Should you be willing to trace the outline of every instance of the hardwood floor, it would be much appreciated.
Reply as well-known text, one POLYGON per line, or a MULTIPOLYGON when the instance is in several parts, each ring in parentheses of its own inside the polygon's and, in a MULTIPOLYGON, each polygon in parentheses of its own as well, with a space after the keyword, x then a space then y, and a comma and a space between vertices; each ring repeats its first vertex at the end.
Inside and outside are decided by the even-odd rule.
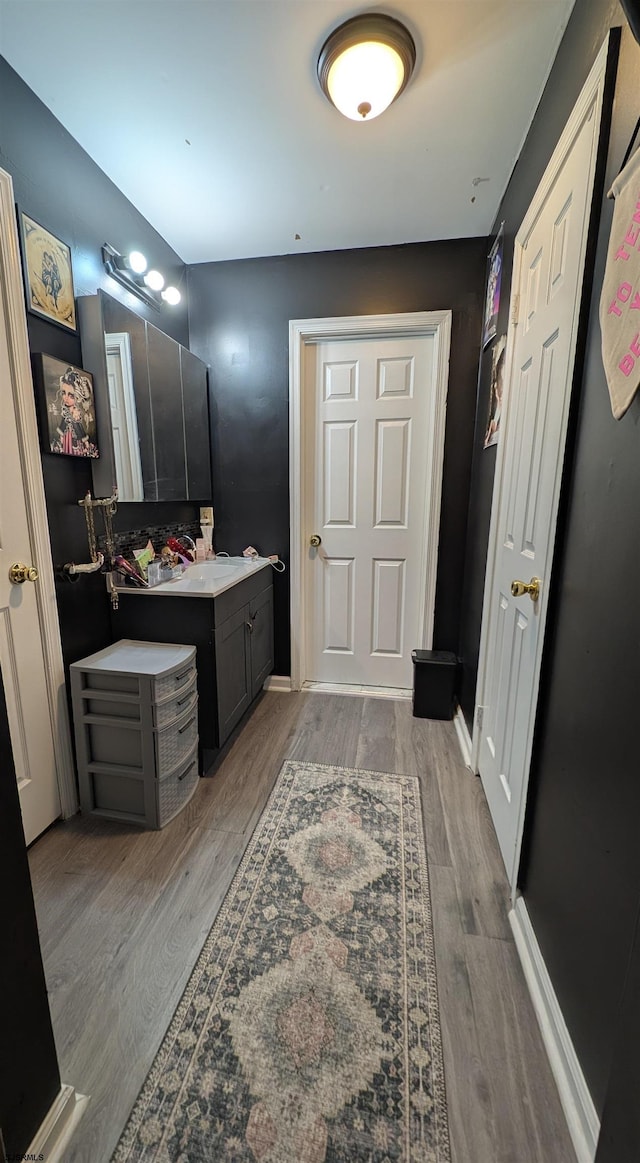
POLYGON ((213 777, 203 780, 188 808, 162 832, 148 832, 81 817, 54 826, 30 851, 31 872, 62 1078, 92 1099, 65 1157, 65 1163, 107 1163, 283 761, 289 757, 420 776, 431 884, 453 1163, 576 1163, 507 920, 508 889, 480 782, 464 768, 452 724, 412 718, 410 702, 315 693, 291 694, 267 693, 262 698, 213 777))

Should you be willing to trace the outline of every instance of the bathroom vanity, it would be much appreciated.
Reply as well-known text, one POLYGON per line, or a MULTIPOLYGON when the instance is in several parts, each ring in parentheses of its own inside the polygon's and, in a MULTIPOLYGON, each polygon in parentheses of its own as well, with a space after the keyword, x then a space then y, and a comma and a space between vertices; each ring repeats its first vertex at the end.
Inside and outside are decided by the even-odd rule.
POLYGON ((224 743, 262 688, 273 667, 273 584, 270 563, 265 559, 222 558, 188 566, 180 579, 164 582, 152 589, 119 588, 119 608, 111 614, 114 638, 192 645, 196 647, 199 735, 202 773, 206 774, 224 743))

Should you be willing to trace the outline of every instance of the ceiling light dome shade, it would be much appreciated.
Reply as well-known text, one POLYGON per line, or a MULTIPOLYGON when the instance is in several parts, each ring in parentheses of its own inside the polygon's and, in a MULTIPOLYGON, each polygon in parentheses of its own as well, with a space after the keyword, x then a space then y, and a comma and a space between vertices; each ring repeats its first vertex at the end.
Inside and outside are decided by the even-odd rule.
POLYGON ((416 56, 415 44, 410 33, 398 20, 384 14, 372 13, 356 16, 337 28, 327 39, 321 51, 318 62, 318 77, 323 91, 329 100, 347 117, 355 121, 371 120, 384 111, 406 87, 415 66, 416 56))

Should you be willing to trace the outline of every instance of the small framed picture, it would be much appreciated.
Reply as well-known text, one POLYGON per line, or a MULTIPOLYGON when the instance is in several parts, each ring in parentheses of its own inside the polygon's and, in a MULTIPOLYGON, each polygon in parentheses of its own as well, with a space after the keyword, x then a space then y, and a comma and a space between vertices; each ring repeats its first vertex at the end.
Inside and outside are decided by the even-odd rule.
POLYGON ((57 238, 19 208, 18 215, 27 308, 32 313, 75 333, 77 328, 71 254, 69 246, 57 238))
POLYGON ((502 225, 492 245, 489 257, 489 269, 485 302, 483 330, 482 344, 483 350, 497 333, 497 327, 500 299, 503 245, 503 227, 502 225))
POLYGON ((90 373, 46 354, 34 354, 33 359, 34 372, 42 403, 42 427, 45 450, 51 453, 70 456, 96 458, 99 454, 96 438, 96 422, 94 400, 93 378, 90 373))

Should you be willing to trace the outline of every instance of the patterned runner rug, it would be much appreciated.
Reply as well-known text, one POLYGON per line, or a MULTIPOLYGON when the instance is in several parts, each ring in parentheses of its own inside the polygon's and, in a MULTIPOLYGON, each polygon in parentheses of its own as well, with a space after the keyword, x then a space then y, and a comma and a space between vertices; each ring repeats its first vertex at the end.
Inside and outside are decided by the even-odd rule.
POLYGON ((449 1163, 450 1155, 426 855, 417 779, 289 760, 283 767, 112 1159, 119 1163, 449 1163))

